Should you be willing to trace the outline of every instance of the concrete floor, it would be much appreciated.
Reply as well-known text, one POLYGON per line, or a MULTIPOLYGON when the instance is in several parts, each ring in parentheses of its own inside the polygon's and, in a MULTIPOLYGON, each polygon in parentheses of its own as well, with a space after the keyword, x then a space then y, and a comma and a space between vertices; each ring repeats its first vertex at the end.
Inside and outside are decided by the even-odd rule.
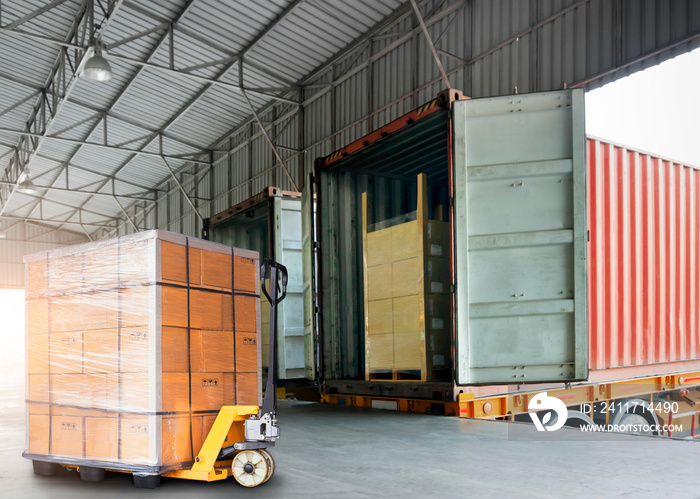
POLYGON ((50 477, 34 476, 31 463, 20 456, 24 448, 23 388, 3 386, 0 391, 0 498, 32 498, 129 497, 158 497, 163 495, 181 497, 401 497, 490 497, 578 497, 582 496, 695 497, 700 496, 694 478, 700 457, 700 443, 695 442, 620 435, 594 436, 565 428, 546 436, 558 435, 556 440, 543 441, 532 425, 467 420, 463 419, 354 409, 308 403, 281 401, 279 414, 282 437, 272 452, 276 462, 276 472, 269 482, 255 489, 242 488, 231 479, 212 484, 164 478, 158 490, 134 489, 130 475, 109 472, 103 483, 81 482, 76 472, 50 477))

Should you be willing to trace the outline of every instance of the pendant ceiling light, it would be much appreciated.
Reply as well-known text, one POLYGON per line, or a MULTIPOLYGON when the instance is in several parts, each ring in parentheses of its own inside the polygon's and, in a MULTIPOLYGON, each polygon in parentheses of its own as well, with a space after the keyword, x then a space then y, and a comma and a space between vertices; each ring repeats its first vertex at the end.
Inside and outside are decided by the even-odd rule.
POLYGON ((103 44, 97 40, 93 40, 89 47, 93 49, 93 54, 86 62, 84 66, 82 75, 89 79, 97 81, 107 81, 111 79, 113 73, 110 64, 102 55, 104 48, 103 44))

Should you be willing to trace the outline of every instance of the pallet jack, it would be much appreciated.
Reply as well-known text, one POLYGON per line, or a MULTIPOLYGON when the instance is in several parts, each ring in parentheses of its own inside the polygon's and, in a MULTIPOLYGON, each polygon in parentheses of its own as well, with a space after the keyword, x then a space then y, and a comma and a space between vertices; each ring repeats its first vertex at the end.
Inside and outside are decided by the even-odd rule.
MULTIPOLYGON (((262 292, 270 303, 270 326, 268 375, 262 407, 254 406, 226 406, 222 407, 199 452, 191 469, 175 470, 164 473, 162 476, 205 481, 221 480, 231 476, 240 484, 246 487, 254 487, 266 482, 272 477, 275 467, 274 460, 266 448, 273 447, 280 434, 276 416, 276 359, 277 305, 285 298, 288 276, 286 267, 270 259, 264 259, 261 265, 260 275, 262 292), (269 271, 270 293, 266 287, 265 282, 269 271), (225 441, 235 441, 233 445, 223 447, 225 441)), ((135 473, 133 482, 137 482, 135 473)))
MULTIPOLYGON (((133 474, 134 486, 142 488, 154 488, 159 487, 161 476, 212 482, 225 479, 231 476, 240 484, 246 487, 255 487, 264 483, 272 477, 275 467, 274 461, 267 449, 273 446, 280 435, 276 417, 276 362, 277 306, 285 298, 288 276, 286 267, 269 259, 263 259, 260 272, 262 292, 270 303, 269 370, 262 407, 247 405, 222 406, 190 469, 173 470, 160 474, 72 465, 63 465, 64 467, 77 469, 84 481, 98 481, 103 479, 105 471, 129 472, 133 474), (269 271, 269 294, 265 284, 269 271), (232 445, 225 446, 225 442, 236 442, 232 445)), ((59 465, 53 462, 45 462, 33 460, 35 475, 53 475, 59 465)))

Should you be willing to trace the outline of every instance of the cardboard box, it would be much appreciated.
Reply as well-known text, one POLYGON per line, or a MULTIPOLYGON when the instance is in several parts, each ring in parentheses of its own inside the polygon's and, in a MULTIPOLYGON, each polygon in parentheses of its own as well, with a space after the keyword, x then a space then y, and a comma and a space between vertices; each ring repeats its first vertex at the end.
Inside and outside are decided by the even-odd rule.
POLYGON ((190 355, 191 369, 192 373, 234 372, 237 368, 234 357, 234 336, 233 331, 190 330, 190 339, 191 351, 190 355))
POLYGON ((81 416, 52 416, 50 423, 51 432, 50 443, 50 454, 53 456, 64 456, 74 458, 84 458, 84 418, 81 416))
POLYGON ((363 193, 363 248, 365 299, 365 364, 366 379, 437 381, 451 377, 451 325, 450 304, 451 280, 449 252, 450 236, 449 223, 428 219, 427 190, 427 177, 422 173, 418 178, 417 210, 405 216, 369 223, 367 194, 363 193))
POLYGON ((86 446, 85 449, 85 459, 104 461, 118 461, 119 455, 119 418, 97 417, 85 417, 85 431, 84 438, 86 446))
POLYGON ((27 311, 27 327, 26 327, 28 336, 48 334, 49 329, 48 319, 49 315, 48 310, 49 299, 32 299, 26 301, 27 311))
POLYGON ((62 373, 83 373, 83 332, 70 332, 68 333, 53 333, 49 335, 50 365, 50 370, 51 374, 62 373))
MULTIPOLYGON (((85 373, 98 373, 119 372, 120 357, 124 360, 131 359, 130 352, 119 355, 119 333, 117 329, 101 329, 97 330, 88 330, 82 333, 82 341, 83 369, 85 373)), ((57 335, 53 334, 52 339, 57 335)))

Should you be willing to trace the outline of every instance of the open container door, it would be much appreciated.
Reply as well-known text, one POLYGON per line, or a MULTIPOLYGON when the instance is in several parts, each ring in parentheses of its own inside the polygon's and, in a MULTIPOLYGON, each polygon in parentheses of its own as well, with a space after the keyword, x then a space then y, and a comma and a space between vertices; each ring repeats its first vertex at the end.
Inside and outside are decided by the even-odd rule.
POLYGON ((456 352, 456 380, 458 384, 513 384, 552 381, 564 382, 587 379, 588 373, 588 355, 586 287, 585 153, 584 90, 564 91, 459 101, 453 103, 455 276, 456 352))
POLYGON ((303 319, 304 361, 305 379, 316 380, 316 366, 314 324, 315 307, 314 302, 314 250, 313 197, 313 182, 309 177, 302 191, 301 214, 302 239, 303 305, 303 319))
POLYGON ((303 286, 302 281, 302 238, 300 230, 301 216, 301 206, 298 198, 273 197, 274 225, 274 257, 278 263, 285 265, 289 273, 289 278, 286 298, 278 306, 277 350, 278 358, 278 373, 279 379, 303 378, 305 373, 304 362, 303 286))

